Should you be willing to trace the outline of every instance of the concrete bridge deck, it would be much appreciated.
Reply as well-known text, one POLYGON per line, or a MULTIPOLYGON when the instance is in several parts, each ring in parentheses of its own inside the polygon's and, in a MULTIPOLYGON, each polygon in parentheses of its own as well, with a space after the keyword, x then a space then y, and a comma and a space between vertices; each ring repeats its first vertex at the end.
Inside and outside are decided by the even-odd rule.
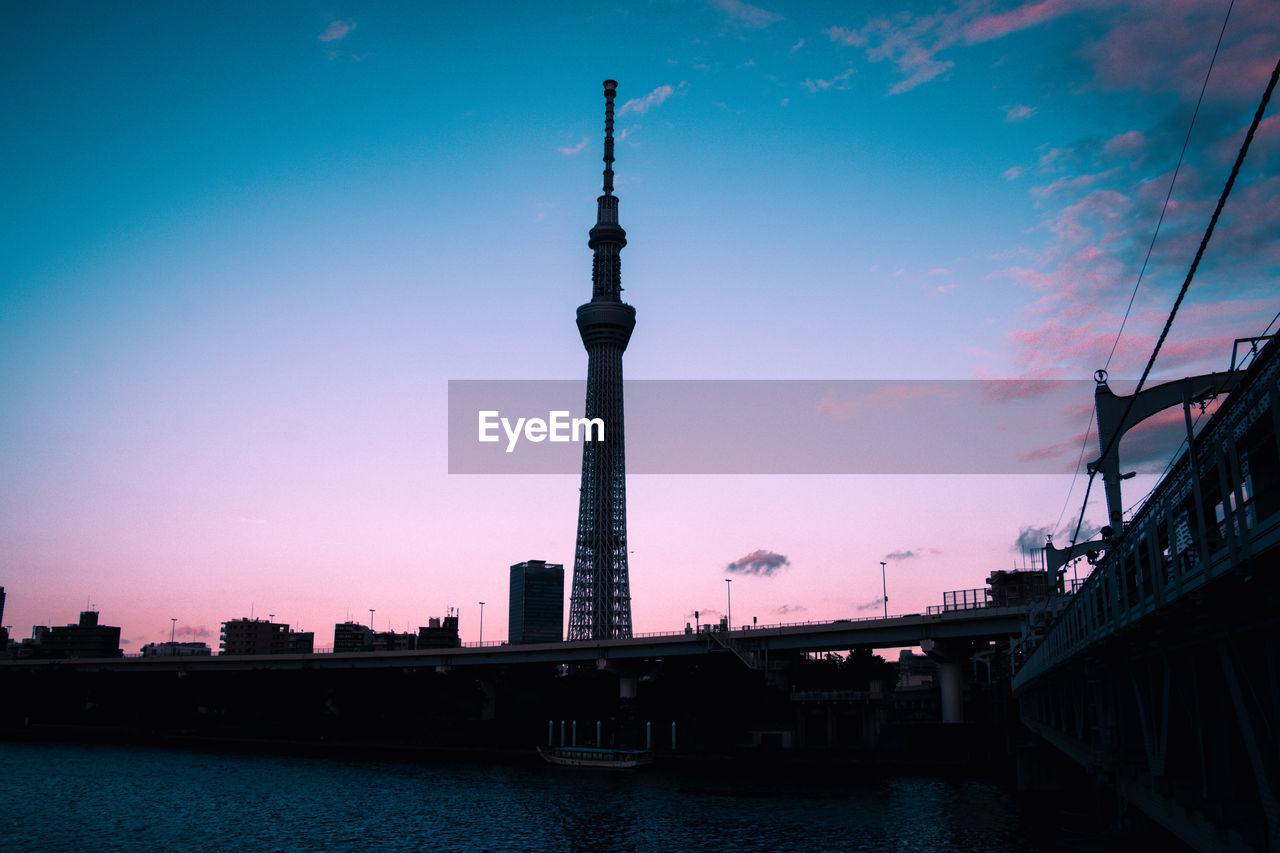
POLYGON ((646 635, 628 639, 520 645, 492 645, 403 651, 194 657, 146 657, 82 659, 32 659, 0 661, 0 673, 5 669, 56 669, 64 671, 129 671, 134 672, 358 669, 493 666, 539 663, 567 664, 597 661, 649 660, 682 656, 718 654, 762 655, 775 652, 816 652, 865 648, 891 648, 920 645, 923 641, 976 641, 1014 637, 1022 634, 1027 618, 1026 607, 988 607, 929 614, 838 620, 830 622, 752 627, 727 631, 646 635))

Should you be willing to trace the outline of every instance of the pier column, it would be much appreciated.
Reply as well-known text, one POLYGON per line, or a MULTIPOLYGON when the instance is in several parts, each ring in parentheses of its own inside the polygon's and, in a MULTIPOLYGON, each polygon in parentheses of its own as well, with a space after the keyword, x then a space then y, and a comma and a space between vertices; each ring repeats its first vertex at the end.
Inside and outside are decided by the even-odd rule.
POLYGON ((974 649, 974 645, 969 641, 924 639, 921 643, 921 649, 929 658, 937 663, 941 705, 942 723, 960 723, 964 721, 963 705, 965 669, 974 649))
POLYGON ((600 671, 610 672, 619 678, 619 699, 635 699, 637 691, 639 676, 635 666, 600 658, 596 662, 596 668, 600 671))

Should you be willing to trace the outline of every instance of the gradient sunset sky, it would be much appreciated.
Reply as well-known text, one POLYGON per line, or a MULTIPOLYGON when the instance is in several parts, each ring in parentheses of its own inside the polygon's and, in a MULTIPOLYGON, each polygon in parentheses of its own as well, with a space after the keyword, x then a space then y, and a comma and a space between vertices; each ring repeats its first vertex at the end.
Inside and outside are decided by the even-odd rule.
MULTIPOLYGON (((1173 302, 1280 50, 1280 13, 1270 0, 1236 0, 1151 259, 1114 356, 1110 353, 1158 220, 1229 4, 1215 0, 867 3, 658 0, 617 3, 9 3, 0 92, 0 583, 9 594, 3 622, 21 639, 34 624, 68 624, 90 601, 131 650, 176 635, 216 646, 220 621, 271 614, 331 645, 333 625, 349 617, 404 631, 459 607, 464 638, 493 640, 506 638, 508 565, 534 557, 572 567, 579 481, 575 475, 450 475, 447 471, 447 382, 452 379, 581 379, 587 367, 573 312, 591 293, 588 239, 601 179, 602 79, 618 80, 617 173, 625 296, 638 313, 625 364, 628 379, 1088 379, 1097 368, 1137 379, 1173 302)), ((1060 475, 635 475, 627 482, 634 630, 681 630, 696 608, 708 622, 724 611, 731 576, 733 622, 852 618, 880 610, 880 560, 887 560, 890 613, 920 612, 950 590, 981 587, 990 571, 1024 565, 1018 541, 1069 540, 1084 489, 1075 471, 1092 401, 1052 412, 1060 475), (760 550, 787 562, 742 560, 760 550)), ((1227 368, 1234 338, 1261 334, 1280 307, 1280 117, 1273 102, 1150 381, 1227 368)), ((1176 448, 1170 444, 1131 454, 1125 503, 1136 504, 1176 448)), ((1106 518, 1097 488, 1086 520, 1106 518)))

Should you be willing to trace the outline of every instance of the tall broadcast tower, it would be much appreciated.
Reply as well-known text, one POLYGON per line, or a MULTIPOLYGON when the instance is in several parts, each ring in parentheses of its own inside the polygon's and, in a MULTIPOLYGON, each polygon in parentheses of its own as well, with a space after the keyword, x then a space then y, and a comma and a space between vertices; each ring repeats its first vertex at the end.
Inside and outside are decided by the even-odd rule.
POLYGON ((603 194, 598 198, 597 224, 590 230, 588 246, 594 251, 592 299, 577 309, 577 325, 589 358, 585 407, 587 419, 600 418, 604 423, 604 441, 584 441, 579 516, 568 629, 568 640, 631 638, 632 630, 627 556, 622 358, 635 324, 635 309, 621 301, 620 251, 626 244, 625 233, 618 223, 618 200, 613 194, 613 128, 616 81, 604 81, 605 123, 603 194))

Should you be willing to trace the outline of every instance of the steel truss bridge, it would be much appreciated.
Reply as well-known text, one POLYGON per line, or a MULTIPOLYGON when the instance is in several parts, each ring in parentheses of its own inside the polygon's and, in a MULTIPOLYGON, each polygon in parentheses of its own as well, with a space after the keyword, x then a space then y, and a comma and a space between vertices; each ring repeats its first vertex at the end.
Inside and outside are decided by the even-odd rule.
MULTIPOLYGON (((1088 546, 1105 554, 1017 672, 1012 685, 1026 727, 1113 788, 1122 801, 1137 807, 1198 850, 1280 850, 1280 682, 1277 675, 1277 625, 1280 620, 1280 363, 1273 339, 1238 378, 1237 386, 1135 516, 1108 540, 1088 546)), ((1189 394, 1182 395, 1190 437, 1189 394)))

